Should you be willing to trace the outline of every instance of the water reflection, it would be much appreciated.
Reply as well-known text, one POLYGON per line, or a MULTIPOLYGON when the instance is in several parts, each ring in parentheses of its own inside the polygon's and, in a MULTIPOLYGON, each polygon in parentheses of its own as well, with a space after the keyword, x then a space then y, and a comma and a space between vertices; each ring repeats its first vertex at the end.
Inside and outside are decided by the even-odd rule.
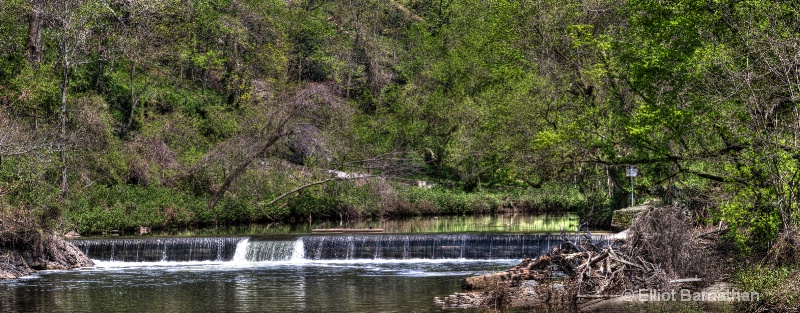
POLYGON ((416 217, 398 220, 316 221, 311 223, 289 224, 280 223, 260 224, 189 229, 177 229, 162 231, 154 231, 153 236, 209 236, 232 235, 311 234, 312 229, 323 228, 383 228, 385 233, 465 233, 482 232, 505 233, 540 233, 559 232, 562 226, 565 231, 574 231, 579 223, 579 216, 574 213, 534 215, 518 213, 514 214, 426 217, 416 217))
POLYGON ((235 264, 230 262, 176 263, 162 265, 126 263, 117 264, 103 263, 94 268, 75 271, 43 272, 34 278, 0 282, 0 311, 5 312, 440 312, 440 308, 434 306, 432 298, 459 291, 461 277, 510 266, 515 260, 498 261, 360 262, 308 262, 298 263, 278 262, 235 264))

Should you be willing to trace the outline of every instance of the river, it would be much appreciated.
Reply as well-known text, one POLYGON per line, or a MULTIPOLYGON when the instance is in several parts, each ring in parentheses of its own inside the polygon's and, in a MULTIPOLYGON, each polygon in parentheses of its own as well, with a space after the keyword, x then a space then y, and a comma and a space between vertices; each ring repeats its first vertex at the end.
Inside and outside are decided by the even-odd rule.
MULTIPOLYGON (((43 271, 28 277, 0 282, 0 312, 404 312, 442 312, 432 300, 460 291, 460 281, 465 277, 509 268, 526 256, 534 256, 559 243, 559 235, 512 232, 488 232, 436 233, 422 231, 389 234, 323 235, 306 233, 256 234, 229 236, 106 238, 92 238, 73 241, 97 263, 95 267, 69 271, 43 271)), ((537 224, 529 220, 521 222, 527 225, 537 224)), ((476 225, 481 223, 472 221, 464 224, 476 225)), ((431 226, 441 221, 428 221, 431 226)))

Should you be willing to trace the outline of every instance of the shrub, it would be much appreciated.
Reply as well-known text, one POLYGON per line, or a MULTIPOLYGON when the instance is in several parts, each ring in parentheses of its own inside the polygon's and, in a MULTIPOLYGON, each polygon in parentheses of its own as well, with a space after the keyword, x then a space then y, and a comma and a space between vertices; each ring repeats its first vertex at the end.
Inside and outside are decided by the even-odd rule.
POLYGON ((94 234, 113 229, 124 230, 132 230, 140 226, 149 226, 155 228, 163 228, 181 225, 203 224, 215 222, 216 216, 205 213, 207 204, 205 199, 173 189, 154 186, 143 186, 122 184, 111 187, 100 185, 93 186, 79 195, 71 195, 67 204, 67 215, 70 221, 75 224, 79 232, 89 234, 94 234))

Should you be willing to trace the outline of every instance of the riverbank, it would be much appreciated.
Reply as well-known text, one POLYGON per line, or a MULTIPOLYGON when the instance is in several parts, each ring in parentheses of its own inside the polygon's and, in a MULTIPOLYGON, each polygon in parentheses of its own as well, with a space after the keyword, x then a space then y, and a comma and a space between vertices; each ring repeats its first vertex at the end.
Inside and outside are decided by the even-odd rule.
POLYGON ((39 270, 62 270, 93 266, 93 262, 77 248, 52 231, 45 231, 38 227, 34 219, 27 216, 20 216, 0 218, 0 279, 12 279, 28 275, 39 270))
POLYGON ((148 227, 153 231, 194 228, 205 226, 245 225, 254 223, 265 224, 293 224, 325 221, 398 219, 416 217, 454 216, 508 213, 542 213, 587 212, 594 206, 576 188, 557 185, 547 185, 539 189, 484 190, 469 193, 439 186, 429 188, 376 178, 362 181, 345 181, 323 186, 289 199, 285 203, 266 205, 258 198, 242 197, 229 197, 221 199, 216 208, 209 209, 207 195, 198 195, 176 189, 147 186, 93 186, 64 202, 63 214, 76 231, 84 235, 98 235, 115 229, 127 234, 135 233, 141 226, 148 227))

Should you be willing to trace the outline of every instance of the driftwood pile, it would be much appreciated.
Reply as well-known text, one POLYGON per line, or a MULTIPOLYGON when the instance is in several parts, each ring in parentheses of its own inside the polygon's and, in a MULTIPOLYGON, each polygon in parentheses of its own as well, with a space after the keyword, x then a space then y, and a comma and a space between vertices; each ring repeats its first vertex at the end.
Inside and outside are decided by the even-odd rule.
POLYGON ((566 301, 574 303, 589 299, 598 299, 615 297, 631 290, 644 289, 665 290, 679 285, 685 287, 699 287, 710 280, 715 271, 710 269, 709 262, 711 255, 693 229, 690 219, 684 216, 675 208, 660 208, 646 212, 635 221, 631 228, 608 241, 593 243, 591 233, 568 236, 562 231, 562 244, 546 254, 534 259, 526 259, 508 271, 466 278, 461 284, 464 289, 489 291, 523 285, 534 285, 539 296, 538 302, 549 303, 566 301))
POLYGON ((659 266, 640 257, 629 257, 623 240, 616 239, 607 244, 599 245, 592 243, 590 234, 586 236, 567 236, 562 233, 562 244, 546 254, 534 259, 528 258, 507 271, 466 278, 462 283, 463 289, 486 289, 493 288, 500 284, 517 287, 525 281, 534 280, 541 286, 556 280, 563 280, 569 288, 563 290, 578 298, 589 298, 602 297, 607 294, 621 292, 633 285, 659 285, 666 280, 665 272, 659 266), (573 241, 568 237, 579 238, 573 241))

